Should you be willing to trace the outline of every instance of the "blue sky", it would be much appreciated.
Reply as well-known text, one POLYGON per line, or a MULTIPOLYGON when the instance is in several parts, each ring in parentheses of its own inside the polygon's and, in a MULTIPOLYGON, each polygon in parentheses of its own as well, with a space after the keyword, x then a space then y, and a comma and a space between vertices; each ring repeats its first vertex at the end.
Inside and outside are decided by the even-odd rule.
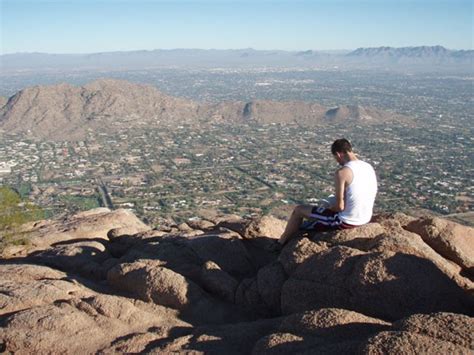
POLYGON ((282 1, 260 0, 176 0, 172 1, 146 0, 125 1, 105 0, 1 0, 1 37, 0 50, 2 54, 20 52, 83 53, 123 50, 186 48, 242 48, 295 50, 316 49, 354 49, 359 47, 392 46, 442 45, 451 49, 473 49, 473 9, 472 0, 290 0, 282 1))

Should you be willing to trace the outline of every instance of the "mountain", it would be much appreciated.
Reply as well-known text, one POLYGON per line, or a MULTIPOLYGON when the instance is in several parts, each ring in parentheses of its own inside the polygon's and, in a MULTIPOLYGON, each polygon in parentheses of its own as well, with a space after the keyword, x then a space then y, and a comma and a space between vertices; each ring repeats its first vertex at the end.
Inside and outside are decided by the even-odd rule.
POLYGON ((223 102, 215 104, 200 103, 187 99, 169 96, 150 85, 136 84, 120 80, 102 79, 80 87, 67 84, 62 84, 47 86, 36 86, 24 89, 10 97, 0 110, 0 128, 7 131, 25 133, 32 137, 59 140, 72 140, 84 138, 88 131, 103 131, 112 132, 118 129, 138 127, 153 127, 181 123, 203 124, 208 123, 277 123, 310 126, 326 121, 357 120, 363 123, 374 123, 407 118, 381 110, 356 106, 343 106, 336 108, 328 108, 316 103, 300 102, 296 101, 282 102, 259 100, 248 102, 223 102))
POLYGON ((352 51, 329 51, 307 50, 299 51, 240 49, 219 50, 215 49, 165 49, 75 54, 19 53, 0 55, 0 73, 12 73, 64 71, 101 71, 167 68, 195 69, 210 68, 248 68, 252 69, 256 67, 275 68, 289 67, 314 68, 332 68, 336 66, 340 68, 352 69, 367 68, 366 58, 376 59, 394 70, 407 69, 405 65, 415 65, 414 68, 421 71, 429 71, 435 69, 439 71, 472 71, 473 50, 449 50, 441 46, 421 46, 396 48, 389 47, 367 48, 362 48, 352 51))
POLYGON ((10 98, 0 111, 0 128, 13 132, 26 132, 35 137, 48 138, 60 137, 60 139, 76 139, 84 136, 88 130, 101 130, 104 126, 111 130, 128 125, 136 126, 145 125, 155 125, 163 121, 195 119, 198 105, 191 101, 165 95, 152 86, 148 85, 133 84, 126 81, 110 80, 100 80, 88 84, 82 87, 76 87, 69 84, 61 84, 49 86, 37 86, 24 89, 10 98))
POLYGON ((345 55, 347 58, 356 59, 368 59, 372 61, 382 61, 387 63, 422 64, 462 63, 467 64, 472 63, 474 56, 474 50, 449 50, 441 46, 419 46, 417 47, 403 47, 399 48, 387 47, 365 48, 359 48, 345 55))
POLYGON ((28 245, 7 245, 2 254, 0 293, 0 346, 3 353, 164 353, 231 354, 472 354, 474 341, 474 304, 473 291, 474 229, 439 218, 417 218, 400 213, 376 216, 371 223, 354 229, 296 236, 282 247, 276 240, 283 231, 286 222, 269 215, 250 219, 222 215, 180 224, 155 227, 145 225, 129 211, 100 208, 83 212, 67 218, 36 221, 23 226, 16 237, 28 240, 28 245))

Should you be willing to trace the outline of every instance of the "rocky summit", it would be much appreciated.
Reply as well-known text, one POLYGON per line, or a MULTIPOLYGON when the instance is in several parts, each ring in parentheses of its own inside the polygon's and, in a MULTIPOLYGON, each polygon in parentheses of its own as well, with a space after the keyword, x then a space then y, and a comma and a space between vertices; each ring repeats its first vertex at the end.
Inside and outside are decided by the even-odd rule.
POLYGON ((167 353, 176 352, 242 354, 310 353, 425 354, 441 353, 472 354, 474 350, 474 229, 439 218, 417 218, 399 213, 376 216, 371 223, 355 229, 299 236, 281 248, 276 240, 286 223, 271 216, 245 220, 236 216, 218 216, 212 219, 151 228, 127 211, 102 208, 81 213, 63 220, 45 220, 24 225, 19 232, 28 237, 29 245, 5 247, 0 264, 0 351, 7 353, 167 353))

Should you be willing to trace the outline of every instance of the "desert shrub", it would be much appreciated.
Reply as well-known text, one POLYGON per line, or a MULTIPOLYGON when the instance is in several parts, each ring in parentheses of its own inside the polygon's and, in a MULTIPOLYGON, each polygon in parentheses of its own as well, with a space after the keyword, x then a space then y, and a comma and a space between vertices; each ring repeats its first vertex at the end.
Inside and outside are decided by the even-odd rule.
POLYGON ((43 213, 41 209, 27 200, 21 198, 17 192, 6 186, 0 186, 0 250, 2 250, 8 245, 27 244, 27 237, 23 233, 19 231, 19 226, 27 222, 43 218, 43 213))

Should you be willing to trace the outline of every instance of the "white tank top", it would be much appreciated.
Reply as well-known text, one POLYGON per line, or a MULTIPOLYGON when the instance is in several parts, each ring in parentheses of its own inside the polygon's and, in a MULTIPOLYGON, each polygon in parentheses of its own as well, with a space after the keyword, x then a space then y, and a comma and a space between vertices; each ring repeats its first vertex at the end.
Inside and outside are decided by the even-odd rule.
POLYGON ((377 191, 377 181, 375 171, 371 165, 361 160, 353 160, 344 165, 344 167, 348 167, 352 170, 353 176, 353 180, 346 188, 344 195, 344 210, 338 213, 340 218, 344 223, 354 225, 362 225, 370 222, 372 215, 375 198, 377 191))

